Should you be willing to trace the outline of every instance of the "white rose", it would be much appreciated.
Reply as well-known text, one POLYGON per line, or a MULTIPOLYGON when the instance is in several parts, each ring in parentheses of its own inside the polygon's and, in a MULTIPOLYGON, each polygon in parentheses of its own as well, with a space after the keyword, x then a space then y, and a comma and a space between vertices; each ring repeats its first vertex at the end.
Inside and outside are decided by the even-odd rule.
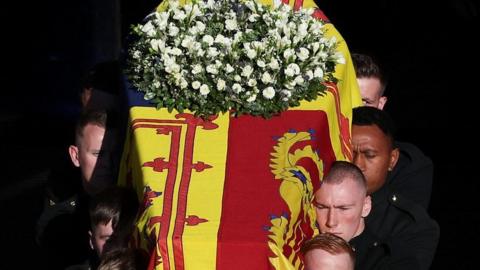
POLYGON ((307 60, 309 56, 309 50, 305 48, 301 47, 303 48, 300 48, 299 52, 297 52, 297 55, 300 60, 303 61, 307 60))
POLYGON ((247 57, 251 59, 253 59, 257 56, 257 52, 254 50, 248 49, 250 50, 245 51, 247 52, 247 57))
POLYGON ((198 81, 193 81, 195 82, 191 82, 193 83, 191 84, 193 89, 199 89, 201 85, 202 84, 198 81))
POLYGON ((262 95, 267 99, 272 99, 275 95, 275 91, 273 87, 268 87, 266 88, 262 91, 262 95))
POLYGON ((220 91, 224 90, 226 85, 226 83, 223 79, 219 79, 217 82, 217 89, 220 91))
POLYGON ((215 65, 211 64, 212 65, 208 65, 206 68, 206 71, 211 74, 215 74, 214 75, 218 74, 218 70, 215 65))
POLYGON ((237 21, 234 19, 229 19, 225 21, 225 28, 230 31, 236 30, 237 28, 237 21))
POLYGON ((209 35, 205 35, 202 39, 202 41, 208 45, 209 46, 211 46, 212 45, 214 41, 213 37, 209 35))
POLYGON ((241 81, 241 77, 239 75, 235 75, 234 78, 235 81, 240 82, 241 81))
POLYGON ((209 85, 203 84, 200 88, 200 93, 205 96, 209 94, 210 90, 208 86, 209 85))
POLYGON ((204 31, 206 27, 205 24, 199 21, 197 21, 196 24, 196 26, 195 26, 199 33, 203 33, 203 31, 204 31))
POLYGON ((257 81, 254 79, 249 79, 247 83, 248 86, 253 87, 257 85, 257 81))
POLYGON ((299 75, 299 77, 298 75, 295 79, 296 84, 302 85, 304 83, 304 79, 303 77, 299 75))
POLYGON ((239 94, 238 93, 242 92, 243 89, 242 88, 240 84, 236 83, 234 83, 232 87, 232 89, 235 93, 239 94))
POLYGON ((193 66, 192 70, 192 74, 194 74, 194 75, 202 72, 203 69, 201 65, 197 64, 193 66))
POLYGON ((217 56, 220 52, 218 51, 216 47, 209 47, 207 52, 207 56, 211 58, 213 58, 217 56))
POLYGON ((248 78, 253 72, 253 68, 249 65, 246 65, 242 70, 242 71, 241 75, 248 78))

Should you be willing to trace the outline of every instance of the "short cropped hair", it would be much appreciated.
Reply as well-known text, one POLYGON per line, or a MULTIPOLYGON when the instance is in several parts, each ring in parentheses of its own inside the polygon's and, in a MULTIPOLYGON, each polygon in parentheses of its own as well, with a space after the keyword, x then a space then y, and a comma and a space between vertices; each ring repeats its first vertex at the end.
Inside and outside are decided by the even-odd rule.
POLYGON ((322 183, 333 184, 341 183, 347 178, 352 180, 358 184, 363 190, 367 191, 367 184, 366 179, 362 172, 355 164, 345 161, 334 161, 328 173, 323 180, 322 183))
POLYGON ((396 129, 394 123, 392 119, 387 112, 374 107, 364 106, 358 107, 353 109, 352 118, 352 125, 363 126, 368 126, 375 125, 389 138, 392 148, 394 144, 395 134, 396 129))
POLYGON ((334 255, 345 253, 347 253, 352 260, 352 262, 355 262, 355 253, 351 245, 347 241, 340 237, 336 235, 329 233, 321 233, 308 240, 302 245, 301 250, 301 254, 305 255, 312 250, 318 249, 326 251, 331 254, 334 255))
POLYGON ((79 140, 84 136, 83 132, 86 126, 89 124, 93 125, 107 129, 111 132, 117 130, 119 125, 117 116, 115 112, 104 110, 87 110, 82 112, 76 125, 75 132, 75 141, 78 146, 79 140))

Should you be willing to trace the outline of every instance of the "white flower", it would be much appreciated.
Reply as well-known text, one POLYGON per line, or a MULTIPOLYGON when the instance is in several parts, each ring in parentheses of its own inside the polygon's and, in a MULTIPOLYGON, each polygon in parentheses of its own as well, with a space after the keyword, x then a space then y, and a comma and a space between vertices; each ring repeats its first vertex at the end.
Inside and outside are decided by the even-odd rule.
POLYGON ((209 47, 207 52, 207 56, 211 58, 213 58, 217 56, 220 52, 218 51, 216 47, 209 47))
POLYGON ((225 72, 228 74, 234 71, 234 68, 229 64, 227 64, 225 68, 225 72))
POLYGON ((192 74, 196 75, 197 74, 201 73, 203 69, 201 65, 199 64, 197 64, 193 66, 192 69, 192 74))
POLYGON ((289 77, 291 77, 300 73, 300 68, 297 64, 293 63, 288 65, 286 71, 285 69, 285 74, 289 77))
POLYGON ((191 83, 193 89, 199 89, 201 85, 202 84, 198 81, 193 81, 192 84, 191 83))
POLYGON ((257 95, 255 94, 253 94, 249 96, 246 101, 249 103, 251 103, 256 100, 257 95))
POLYGON ((236 30, 237 28, 237 23, 236 19, 229 19, 231 20, 226 20, 225 23, 225 28, 230 31, 236 30))
POLYGON ((186 17, 186 15, 184 11, 180 10, 176 10, 174 16, 172 17, 176 20, 184 20, 186 17))
POLYGON ((169 0, 162 12, 154 12, 145 19, 145 23, 135 26, 133 33, 137 36, 129 49, 127 74, 133 85, 144 93, 144 98, 180 111, 189 110, 202 117, 232 109, 232 101, 239 114, 249 113, 257 115, 270 116, 287 109, 289 103, 294 104, 318 94, 318 89, 313 88, 310 83, 333 79, 336 65, 345 63, 344 57, 337 51, 338 45, 337 39, 326 37, 323 23, 312 18, 313 9, 306 10, 302 8, 295 11, 288 5, 281 4, 266 8, 259 2, 253 0, 233 1, 235 0, 217 1, 212 0, 188 1, 169 0), (167 97, 175 97, 173 103, 163 104, 167 97), (215 91, 215 98, 207 98, 211 91, 215 91))
POLYGON ((295 51, 292 49, 288 49, 284 51, 283 55, 285 59, 289 59, 295 56, 295 51))
POLYGON ((266 88, 262 91, 262 95, 267 99, 272 99, 275 95, 275 91, 273 87, 268 87, 266 88))
POLYGON ((266 65, 266 63, 262 60, 257 60, 257 65, 262 68, 264 68, 266 65))
POLYGON ((226 85, 226 82, 222 79, 218 79, 217 84, 217 89, 220 91, 224 90, 226 85))
POLYGON ((257 14, 253 14, 249 16, 248 21, 251 22, 256 22, 257 20, 260 16, 257 14))
POLYGON ((268 84, 272 82, 272 78, 270 74, 268 72, 264 72, 262 75, 262 78, 261 79, 264 84, 268 84))
POLYGON ((240 84, 236 83, 234 83, 232 87, 232 91, 233 89, 234 93, 238 93, 237 94, 243 91, 243 90, 240 84))
POLYGON ((297 52, 297 55, 300 60, 303 61, 307 60, 309 56, 309 50, 305 48, 301 47, 303 48, 300 48, 299 52, 297 52))
POLYGON ((141 27, 141 30, 147 34, 147 36, 152 37, 156 35, 155 28, 151 22, 152 21, 148 21, 145 25, 141 27))
POLYGON ((248 78, 252 74, 254 70, 253 69, 250 65, 245 65, 247 66, 243 67, 241 75, 248 78))
POLYGON ((211 74, 215 74, 214 75, 218 74, 218 70, 215 65, 211 64, 213 65, 209 65, 206 67, 206 71, 211 74))
POLYGON ((163 40, 157 39, 152 39, 150 42, 150 44, 152 48, 154 51, 158 51, 163 52, 165 49, 165 42, 163 40))
POLYGON ((210 46, 212 45, 214 41, 213 37, 209 35, 205 35, 202 39, 202 42, 206 43, 209 47, 210 46))
POLYGON ((209 94, 210 93, 210 89, 209 89, 208 85, 204 84, 200 87, 200 93, 205 96, 209 94))
POLYGON ((272 58, 269 64, 269 67, 273 70, 275 70, 279 69, 279 65, 278 61, 274 58, 272 58))
POLYGON ((246 49, 247 56, 248 58, 253 59, 257 56, 257 52, 255 50, 249 49, 247 51, 246 49))
POLYGON ((295 83, 299 85, 302 85, 305 81, 303 77, 299 75, 300 76, 295 77, 295 83))
POLYGON ((173 36, 177 36, 177 34, 178 34, 180 30, 179 28, 174 25, 176 24, 170 23, 168 29, 169 32, 168 35, 173 36))
POLYGON ((316 78, 323 78, 323 70, 319 67, 317 67, 314 71, 314 75, 312 75, 316 78))
POLYGON ((199 33, 203 33, 204 32, 206 27, 205 24, 200 21, 197 21, 195 27, 198 31, 199 33))

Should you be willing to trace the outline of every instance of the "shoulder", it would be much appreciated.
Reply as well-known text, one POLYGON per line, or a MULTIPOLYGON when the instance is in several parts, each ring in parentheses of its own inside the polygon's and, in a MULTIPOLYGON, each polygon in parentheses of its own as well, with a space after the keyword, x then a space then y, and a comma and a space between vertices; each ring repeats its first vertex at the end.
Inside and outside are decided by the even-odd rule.
MULTIPOLYGON (((436 221, 431 218, 423 207, 404 196, 400 194, 391 194, 388 199, 388 201, 391 206, 392 212, 398 212, 396 213, 392 213, 392 216, 396 215, 400 219, 405 219, 407 222, 410 228, 416 231, 430 230, 435 232, 439 232, 439 227, 436 221)), ((400 224, 403 222, 399 222, 400 224)), ((395 221, 398 222, 399 220, 395 221)))
POLYGON ((399 148, 400 154, 400 162, 402 159, 405 161, 412 164, 416 164, 420 166, 432 166, 433 164, 431 159, 421 151, 418 147, 413 144, 406 142, 395 141, 395 146, 399 148))

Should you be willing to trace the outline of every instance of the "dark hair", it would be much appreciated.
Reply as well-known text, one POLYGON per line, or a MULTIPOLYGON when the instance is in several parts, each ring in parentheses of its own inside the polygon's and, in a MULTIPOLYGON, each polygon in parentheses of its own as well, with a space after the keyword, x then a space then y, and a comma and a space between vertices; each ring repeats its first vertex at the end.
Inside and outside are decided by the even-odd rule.
POLYGON ((367 183, 365 177, 362 172, 355 164, 345 161, 334 161, 328 173, 322 181, 322 183, 334 184, 341 183, 347 178, 352 180, 355 182, 366 191, 367 189, 367 183))
POLYGON ((353 108, 352 119, 352 125, 363 126, 367 126, 376 125, 390 140, 392 148, 394 142, 396 129, 394 123, 392 119, 387 112, 374 107, 365 106, 361 107, 353 108))
POLYGON ((106 224, 112 220, 112 227, 114 231, 119 227, 133 225, 137 214, 139 204, 138 199, 134 191, 128 188, 116 186, 111 186, 92 197, 89 210, 91 225, 106 224))
POLYGON ((301 254, 306 255, 310 250, 320 249, 326 251, 331 254, 334 255, 338 254, 347 253, 352 260, 353 264, 355 261, 355 253, 353 249, 347 241, 340 237, 336 235, 329 233, 321 233, 308 240, 302 245, 301 250, 301 254))
POLYGON ((372 57, 364 54, 356 53, 351 53, 352 59, 357 78, 376 78, 380 81, 381 85, 381 95, 384 94, 387 83, 387 77, 380 67, 377 61, 372 57))

